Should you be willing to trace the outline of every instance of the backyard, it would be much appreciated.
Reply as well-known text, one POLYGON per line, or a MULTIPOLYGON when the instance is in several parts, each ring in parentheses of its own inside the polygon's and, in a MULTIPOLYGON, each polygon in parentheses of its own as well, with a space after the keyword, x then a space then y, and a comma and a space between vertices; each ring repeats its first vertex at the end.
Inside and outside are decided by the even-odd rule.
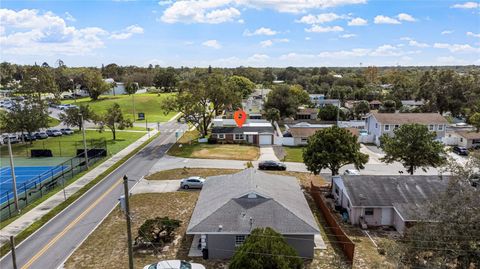
MULTIPOLYGON (((136 118, 137 119, 140 112, 145 113, 146 120, 149 122, 163 122, 167 121, 175 115, 175 112, 169 113, 165 115, 164 111, 160 109, 160 103, 165 97, 173 94, 157 94, 145 93, 143 94, 136 94, 134 95, 136 118)), ((106 95, 101 95, 97 101, 93 101, 88 97, 72 100, 65 100, 61 102, 64 104, 89 105, 95 113, 103 113, 115 103, 119 104, 124 114, 127 119, 133 120, 133 108, 132 95, 118 95, 114 96, 106 95)), ((136 120, 136 122, 146 122, 143 120, 136 120)))
MULTIPOLYGON (((52 137, 42 140, 37 140, 30 144, 30 142, 14 144, 12 146, 13 155, 19 157, 29 157, 31 149, 51 149, 54 157, 76 156, 76 150, 83 148, 82 132, 77 131, 72 135, 65 135, 58 137, 52 137)), ((104 138, 107 143, 107 149, 109 154, 115 154, 145 134, 142 132, 137 132, 117 131, 117 139, 113 141, 111 131, 100 132, 93 130, 86 130, 87 148, 90 144, 90 140, 104 138)), ((2 145, 0 148, 0 157, 8 157, 8 150, 6 145, 2 145)))
POLYGON ((185 133, 169 151, 168 154, 174 156, 188 158, 220 159, 239 160, 256 160, 259 156, 259 148, 254 146, 233 144, 210 144, 197 142, 199 135, 198 131, 190 131, 185 133))

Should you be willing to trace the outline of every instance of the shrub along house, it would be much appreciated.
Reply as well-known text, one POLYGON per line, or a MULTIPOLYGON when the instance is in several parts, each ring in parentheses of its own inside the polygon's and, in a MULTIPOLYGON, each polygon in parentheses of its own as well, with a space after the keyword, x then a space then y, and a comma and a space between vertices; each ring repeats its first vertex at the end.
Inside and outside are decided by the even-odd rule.
POLYGON ((296 178, 266 173, 250 168, 235 174, 210 177, 206 180, 199 197, 188 226, 186 234, 194 235, 193 244, 208 253, 208 258, 219 259, 226 259, 234 255, 236 248, 242 244, 253 229, 263 227, 270 227, 284 236, 288 244, 294 248, 300 257, 313 258, 315 242, 322 242, 318 225, 312 213, 296 178))
POLYGON ((233 119, 214 119, 213 124, 211 137, 217 141, 217 143, 236 143, 240 144, 245 143, 257 145, 270 145, 274 143, 275 130, 271 123, 265 120, 257 120, 249 119, 239 128, 233 119))
POLYGON ((434 176, 409 176, 404 175, 386 176, 359 175, 355 176, 339 176, 333 177, 332 195, 334 196, 335 205, 341 207, 344 211, 348 213, 348 219, 351 224, 356 225, 366 224, 368 226, 394 226, 398 232, 403 233, 406 228, 420 220, 425 220, 426 204, 436 198, 438 195, 446 190, 448 182, 448 177, 434 176))
POLYGON ((375 143, 376 145, 380 145, 380 137, 384 134, 392 136, 394 135, 394 130, 404 124, 410 124, 415 123, 422 124, 428 127, 429 130, 436 133, 436 138, 441 141, 445 135, 446 124, 449 122, 444 117, 437 113, 385 113, 371 112, 366 118, 366 127, 368 134, 364 136, 362 142, 375 143))

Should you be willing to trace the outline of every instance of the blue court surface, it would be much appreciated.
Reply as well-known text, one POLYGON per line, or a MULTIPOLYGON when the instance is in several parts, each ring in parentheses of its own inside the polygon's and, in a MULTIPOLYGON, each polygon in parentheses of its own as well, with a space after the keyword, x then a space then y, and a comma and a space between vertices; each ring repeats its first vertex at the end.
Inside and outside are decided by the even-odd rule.
MULTIPOLYGON (((42 182, 50 179, 56 175, 67 169, 67 166, 21 166, 19 167, 15 167, 15 171, 17 190, 19 195, 23 193, 24 189, 29 189, 34 187, 38 185, 42 182)), ((7 193, 9 193, 9 198, 13 198, 12 185, 12 180, 11 171, 10 167, 2 167, 0 170, 0 203, 6 202, 7 198, 7 193)))

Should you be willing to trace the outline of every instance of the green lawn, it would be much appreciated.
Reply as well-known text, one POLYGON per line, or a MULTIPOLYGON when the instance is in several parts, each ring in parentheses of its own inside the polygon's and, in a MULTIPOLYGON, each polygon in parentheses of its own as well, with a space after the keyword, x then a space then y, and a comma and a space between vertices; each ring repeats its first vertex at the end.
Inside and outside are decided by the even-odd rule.
POLYGON ((303 162, 303 155, 302 157, 304 147, 283 147, 284 150, 286 154, 284 161, 289 162, 303 162))
MULTIPOLYGON (((24 157, 28 156, 31 149, 51 149, 54 157, 61 156, 75 156, 77 148, 83 148, 82 136, 81 132, 77 131, 73 135, 57 137, 52 137, 42 140, 34 141, 32 145, 28 143, 24 144, 21 143, 12 145, 12 151, 15 156, 24 157)), ((115 154, 145 134, 142 132, 125 132, 117 131, 117 140, 113 141, 111 132, 107 131, 100 133, 98 131, 90 130, 86 130, 86 136, 87 140, 105 138, 107 142, 108 154, 115 154)), ((8 157, 7 146, 3 145, 0 148, 0 157, 8 157)))
MULTIPOLYGON (((144 93, 146 94, 135 94, 134 101, 135 99, 135 111, 137 114, 141 112, 145 113, 146 119, 149 122, 163 122, 167 121, 175 115, 175 111, 166 115, 164 113, 160 108, 161 101, 167 96, 173 94, 167 93, 158 95, 156 94, 144 93)), ((113 96, 107 95, 103 95, 96 101, 92 101, 89 97, 76 100, 77 105, 87 104, 97 113, 105 113, 107 109, 115 103, 119 104, 126 118, 133 120, 133 107, 132 96, 126 95, 119 95, 113 96)), ((62 104, 74 104, 75 100, 63 100, 62 104)), ((136 119, 136 122, 145 122, 145 120, 140 121, 136 119)))
POLYGON ((189 158, 216 159, 241 160, 257 160, 259 156, 259 147, 249 145, 227 144, 216 144, 198 143, 197 139, 200 134, 196 131, 186 132, 172 148, 168 152, 169 155, 180 157, 189 158))
POLYGON ((49 117, 49 122, 48 126, 50 127, 54 127, 58 126, 61 122, 61 121, 52 117, 49 117))

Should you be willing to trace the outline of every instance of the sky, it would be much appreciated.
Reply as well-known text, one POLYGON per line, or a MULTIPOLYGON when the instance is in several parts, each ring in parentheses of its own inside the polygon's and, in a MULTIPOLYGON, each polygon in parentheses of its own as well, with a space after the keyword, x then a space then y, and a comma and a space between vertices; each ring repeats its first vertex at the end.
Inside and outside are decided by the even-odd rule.
POLYGON ((255 67, 318 66, 360 66, 461 65, 480 64, 480 1, 438 0, 177 0, 87 0, 81 1, 59 0, 2 0, 0 6, 0 60, 21 64, 48 63, 53 66, 59 58, 68 66, 98 66, 110 64, 146 66, 150 64, 163 66, 216 67, 251 66, 255 67))

